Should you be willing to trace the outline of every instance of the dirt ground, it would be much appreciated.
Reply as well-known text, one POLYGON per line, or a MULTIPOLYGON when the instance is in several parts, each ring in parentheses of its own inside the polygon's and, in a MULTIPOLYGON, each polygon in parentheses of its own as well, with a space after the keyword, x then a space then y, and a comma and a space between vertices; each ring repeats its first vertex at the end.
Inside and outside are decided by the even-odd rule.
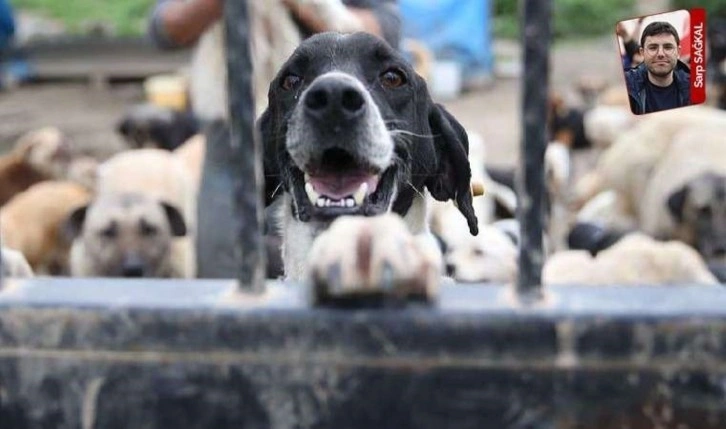
MULTIPOLYGON (((6 149, 22 132, 48 125, 57 126, 69 136, 80 151, 105 157, 123 148, 123 144, 113 128, 127 106, 144 98, 140 84, 113 84, 104 89, 95 89, 86 82, 60 83, 29 84, 7 91, 0 92, 0 150, 6 149)), ((512 70, 521 69, 521 51, 517 43, 510 41, 495 41, 493 48, 496 60, 497 77, 488 87, 461 95, 458 99, 443 102, 468 130, 479 133, 487 143, 487 164, 505 166, 515 165, 519 150, 521 81, 512 75, 512 70)), ((551 57, 551 86, 569 93, 572 84, 580 77, 586 75, 598 76, 613 82, 620 78, 619 61, 613 35, 592 40, 560 43, 554 46, 551 57)))

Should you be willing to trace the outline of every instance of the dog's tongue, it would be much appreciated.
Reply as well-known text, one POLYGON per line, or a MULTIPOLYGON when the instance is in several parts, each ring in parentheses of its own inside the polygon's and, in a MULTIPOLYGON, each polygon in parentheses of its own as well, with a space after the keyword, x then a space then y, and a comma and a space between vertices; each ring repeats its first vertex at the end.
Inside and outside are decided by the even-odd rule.
POLYGON ((335 200, 339 200, 352 195, 357 191, 363 183, 367 183, 368 187, 367 193, 370 194, 375 191, 379 180, 378 176, 360 172, 358 173, 348 173, 344 175, 332 173, 323 173, 310 176, 309 181, 315 191, 319 194, 335 200))

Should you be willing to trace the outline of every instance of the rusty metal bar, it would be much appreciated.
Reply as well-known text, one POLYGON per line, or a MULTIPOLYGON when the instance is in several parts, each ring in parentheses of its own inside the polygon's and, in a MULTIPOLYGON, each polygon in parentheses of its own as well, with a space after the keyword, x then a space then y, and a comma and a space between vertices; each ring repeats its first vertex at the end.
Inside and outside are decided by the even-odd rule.
POLYGON ((551 0, 523 0, 520 4, 522 15, 522 27, 523 64, 524 74, 522 96, 522 133, 519 177, 517 181, 519 200, 517 217, 520 223, 521 233, 521 244, 519 258, 519 274, 517 284, 517 289, 521 296, 538 297, 541 293, 541 274, 544 258, 543 241, 544 187, 544 156, 547 143, 546 134, 546 108, 549 74, 549 54, 551 26, 551 0))
POLYGON ((237 278, 241 288, 261 291, 264 286, 265 274, 265 250, 263 236, 263 197, 262 148, 254 126, 254 103, 252 87, 252 66, 249 40, 248 9, 246 0, 227 0, 224 6, 224 19, 228 78, 230 143, 234 160, 231 173, 234 181, 234 229, 229 232, 236 235, 235 258, 239 263, 237 278))

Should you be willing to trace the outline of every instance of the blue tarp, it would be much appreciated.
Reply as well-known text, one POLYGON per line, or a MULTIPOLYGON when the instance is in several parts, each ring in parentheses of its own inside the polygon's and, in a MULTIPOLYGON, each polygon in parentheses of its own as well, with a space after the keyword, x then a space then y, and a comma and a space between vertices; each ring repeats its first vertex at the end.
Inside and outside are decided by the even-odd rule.
POLYGON ((482 75, 488 76, 492 74, 493 64, 491 33, 491 9, 489 0, 399 0, 403 21, 403 36, 416 39, 425 43, 434 53, 437 59, 457 60, 463 67, 465 79, 482 75))
POLYGON ((7 0, 0 0, 0 51, 2 51, 8 47, 15 32, 15 22, 12 9, 7 0))

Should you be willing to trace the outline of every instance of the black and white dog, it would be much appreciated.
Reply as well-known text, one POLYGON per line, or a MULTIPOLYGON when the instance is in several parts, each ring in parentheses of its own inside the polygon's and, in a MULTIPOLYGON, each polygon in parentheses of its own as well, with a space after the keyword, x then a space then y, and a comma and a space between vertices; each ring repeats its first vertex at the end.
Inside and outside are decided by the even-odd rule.
POLYGON ((439 281, 441 272, 441 255, 427 225, 427 199, 452 200, 466 219, 471 233, 477 235, 477 221, 473 208, 470 188, 471 172, 467 157, 468 142, 465 130, 443 107, 433 103, 424 81, 404 58, 381 39, 365 33, 348 34, 322 33, 307 39, 294 52, 270 84, 269 105, 258 121, 264 145, 265 160, 266 202, 279 204, 285 273, 288 279, 299 281, 314 280, 318 298, 384 294, 430 297, 439 281))

